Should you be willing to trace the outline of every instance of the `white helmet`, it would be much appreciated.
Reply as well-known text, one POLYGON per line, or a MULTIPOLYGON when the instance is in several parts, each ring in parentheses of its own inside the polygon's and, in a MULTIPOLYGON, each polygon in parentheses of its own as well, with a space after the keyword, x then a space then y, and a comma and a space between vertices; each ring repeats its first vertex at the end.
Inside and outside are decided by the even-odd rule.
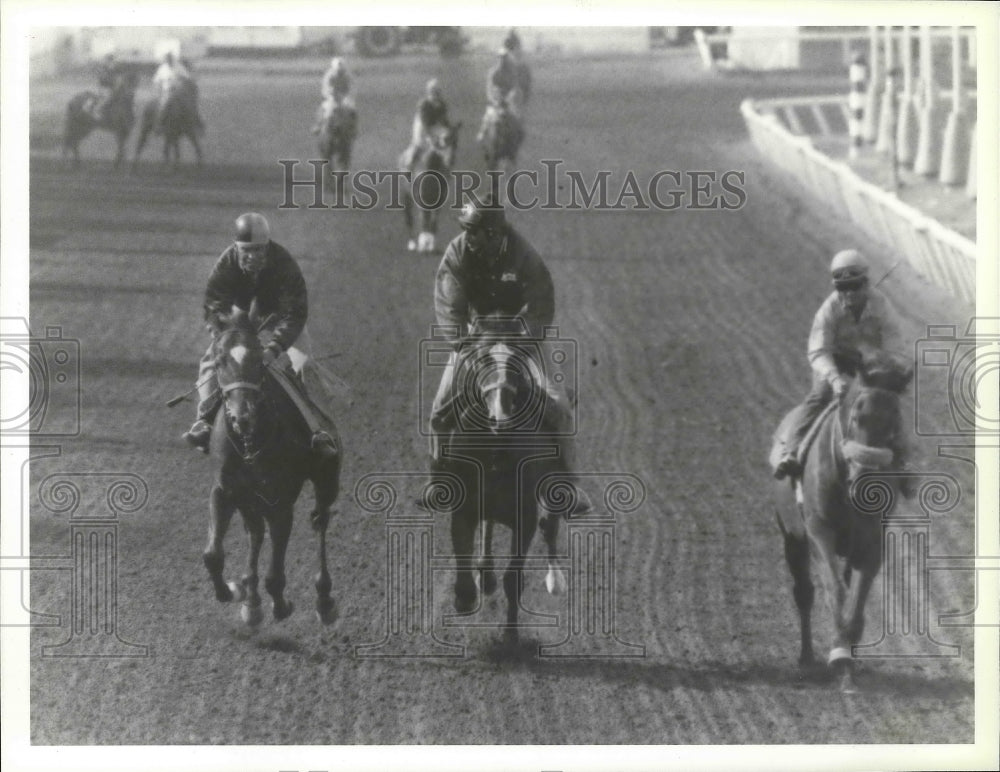
POLYGON ((867 280, 869 266, 863 255, 857 249, 846 249, 835 254, 830 265, 830 271, 835 287, 861 283, 867 280))

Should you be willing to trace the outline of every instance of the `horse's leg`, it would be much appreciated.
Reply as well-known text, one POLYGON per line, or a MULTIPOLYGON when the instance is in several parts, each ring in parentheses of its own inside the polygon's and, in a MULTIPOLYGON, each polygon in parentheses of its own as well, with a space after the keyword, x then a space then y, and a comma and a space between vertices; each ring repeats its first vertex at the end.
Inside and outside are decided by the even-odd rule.
POLYGON ((195 153, 197 166, 201 167, 203 163, 203 158, 202 151, 196 133, 193 129, 187 133, 187 135, 193 146, 195 153))
POLYGON ((264 584, 266 590, 273 600, 273 615, 275 620, 280 621, 290 616, 294 609, 294 605, 285 599, 283 595, 286 583, 285 566, 285 558, 293 520, 293 513, 292 506, 288 505, 273 512, 268 522, 271 540, 271 557, 264 584))
POLYGON ((326 542, 326 535, 331 513, 330 506, 335 496, 328 496, 326 500, 320 500, 324 498, 317 492, 317 502, 316 507, 310 515, 311 526, 317 535, 318 565, 318 571, 315 577, 314 584, 316 591, 316 614, 319 621, 323 624, 331 624, 336 620, 337 614, 336 604, 331 595, 332 584, 327 565, 326 542))
POLYGON ((557 563, 557 543, 560 515, 544 512, 539 519, 538 526, 541 531, 547 547, 547 573, 545 579, 545 585, 549 594, 559 596, 564 594, 567 590, 567 581, 564 573, 557 563))
POLYGON ((242 578, 242 585, 246 594, 246 598, 241 607, 241 617, 246 624, 252 626, 258 625, 262 620, 261 600, 258 589, 258 564, 265 531, 265 522, 262 516, 251 508, 241 508, 245 525, 250 537, 250 546, 247 562, 247 572, 242 578))
POLYGON ((784 538, 784 556, 793 581, 793 595, 799 616, 800 626, 800 666, 807 667, 814 664, 815 658, 812 642, 811 616, 814 600, 815 588, 810 575, 810 559, 809 544, 798 509, 793 509, 791 521, 786 525, 782 514, 785 510, 776 513, 778 524, 784 538))
POLYGON ((850 645, 843 636, 841 623, 847 591, 840 568, 840 560, 835 552, 836 534, 827 524, 815 517, 810 517, 808 528, 810 540, 810 549, 816 557, 816 566, 827 604, 832 616, 836 630, 832 647, 828 657, 828 663, 836 669, 840 669, 843 663, 850 665, 851 653, 850 645))
POLYGON ((226 494, 221 485, 215 483, 210 495, 210 517, 208 537, 208 544, 203 554, 203 560, 213 584, 217 600, 221 602, 230 602, 233 598, 232 588, 225 581, 223 575, 225 558, 223 547, 223 541, 235 510, 235 504, 226 494))
MULTIPOLYGON (((864 628, 864 612, 870 589, 881 566, 881 532, 877 529, 861 529, 861 535, 857 539, 854 551, 849 559, 846 571, 850 575, 846 582, 846 594, 840 616, 836 619, 837 635, 835 646, 852 653, 852 647, 860 641, 864 628)), ((853 659, 842 658, 834 662, 839 675, 841 691, 855 692, 853 659)))
POLYGON ((481 579, 481 588, 484 594, 491 595, 496 591, 497 585, 496 575, 492 565, 492 553, 493 521, 487 519, 483 527, 483 544, 484 552, 479 562, 481 579))
POLYGON ((463 565, 463 557, 466 561, 473 554, 474 544, 475 522, 467 512, 459 510, 452 513, 451 526, 451 532, 453 552, 460 566, 456 572, 454 608, 460 613, 469 613, 476 609, 477 602, 477 591, 473 571, 463 565))
POLYGON ((408 238, 407 248, 410 252, 416 250, 418 245, 416 240, 413 237, 414 222, 413 219, 413 209, 414 205, 413 196, 408 192, 403 192, 403 204, 404 214, 409 240, 408 238))
POLYGON ((523 570, 528 552, 537 527, 537 521, 533 515, 524 514, 519 524, 512 529, 511 542, 512 558, 503 577, 504 590, 507 601, 507 618, 504 630, 504 641, 509 644, 516 643, 519 637, 518 624, 518 615, 523 587, 523 570))

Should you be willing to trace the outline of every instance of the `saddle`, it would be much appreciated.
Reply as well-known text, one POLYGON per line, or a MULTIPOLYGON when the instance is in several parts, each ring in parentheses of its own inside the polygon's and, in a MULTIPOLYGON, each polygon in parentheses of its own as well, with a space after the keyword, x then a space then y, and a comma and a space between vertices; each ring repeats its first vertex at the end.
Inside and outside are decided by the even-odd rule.
MULTIPOLYGON (((768 459, 772 473, 776 472, 779 463, 785 453, 792 427, 798 422, 798 417, 803 408, 802 404, 798 405, 787 413, 781 421, 772 438, 772 443, 768 459)), ((834 399, 825 407, 823 411, 812 424, 799 446, 796 458, 799 468, 803 469, 810 448, 825 421, 836 411, 838 404, 834 399)))

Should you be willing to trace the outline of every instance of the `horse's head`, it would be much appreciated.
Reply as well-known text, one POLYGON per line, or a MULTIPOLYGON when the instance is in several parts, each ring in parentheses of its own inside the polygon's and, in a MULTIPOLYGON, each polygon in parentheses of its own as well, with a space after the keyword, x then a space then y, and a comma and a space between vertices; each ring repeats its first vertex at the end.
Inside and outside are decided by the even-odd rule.
POLYGON ((849 479, 854 480, 861 472, 884 470, 892 464, 898 436, 901 430, 900 395, 913 377, 913 369, 889 357, 882 356, 872 357, 864 356, 861 360, 855 380, 845 399, 846 417, 844 439, 844 454, 849 466, 849 479))
POLYGON ((519 316, 490 315, 473 320, 468 339, 464 342, 459 354, 459 365, 456 374, 456 386, 460 391, 465 412, 470 424, 497 433, 525 428, 525 419, 536 414, 542 397, 541 380, 531 343, 527 338, 527 327, 519 316))
POLYGON ((459 132, 463 122, 459 122, 451 126, 436 126, 429 132, 430 146, 427 156, 429 167, 444 170, 450 169, 453 164, 457 150, 459 132))
POLYGON ((242 442, 245 455, 252 452, 253 439, 257 426, 258 410, 264 374, 263 351, 255 326, 246 314, 235 311, 218 329, 213 349, 216 369, 216 377, 223 396, 226 420, 234 435, 242 442))

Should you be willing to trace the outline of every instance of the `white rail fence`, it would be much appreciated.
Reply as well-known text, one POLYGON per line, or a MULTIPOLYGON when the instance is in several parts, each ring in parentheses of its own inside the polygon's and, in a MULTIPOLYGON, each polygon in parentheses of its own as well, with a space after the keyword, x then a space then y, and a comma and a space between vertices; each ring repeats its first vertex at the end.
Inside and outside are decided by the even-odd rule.
POLYGON ((895 196, 862 179, 844 163, 836 161, 816 150, 810 137, 792 133, 805 130, 804 121, 814 121, 819 134, 846 133, 847 96, 837 95, 801 99, 743 100, 741 111, 753 142, 761 154, 841 219, 855 223, 877 242, 910 262, 916 270, 958 298, 972 304, 976 302, 976 244, 901 201, 895 196))

